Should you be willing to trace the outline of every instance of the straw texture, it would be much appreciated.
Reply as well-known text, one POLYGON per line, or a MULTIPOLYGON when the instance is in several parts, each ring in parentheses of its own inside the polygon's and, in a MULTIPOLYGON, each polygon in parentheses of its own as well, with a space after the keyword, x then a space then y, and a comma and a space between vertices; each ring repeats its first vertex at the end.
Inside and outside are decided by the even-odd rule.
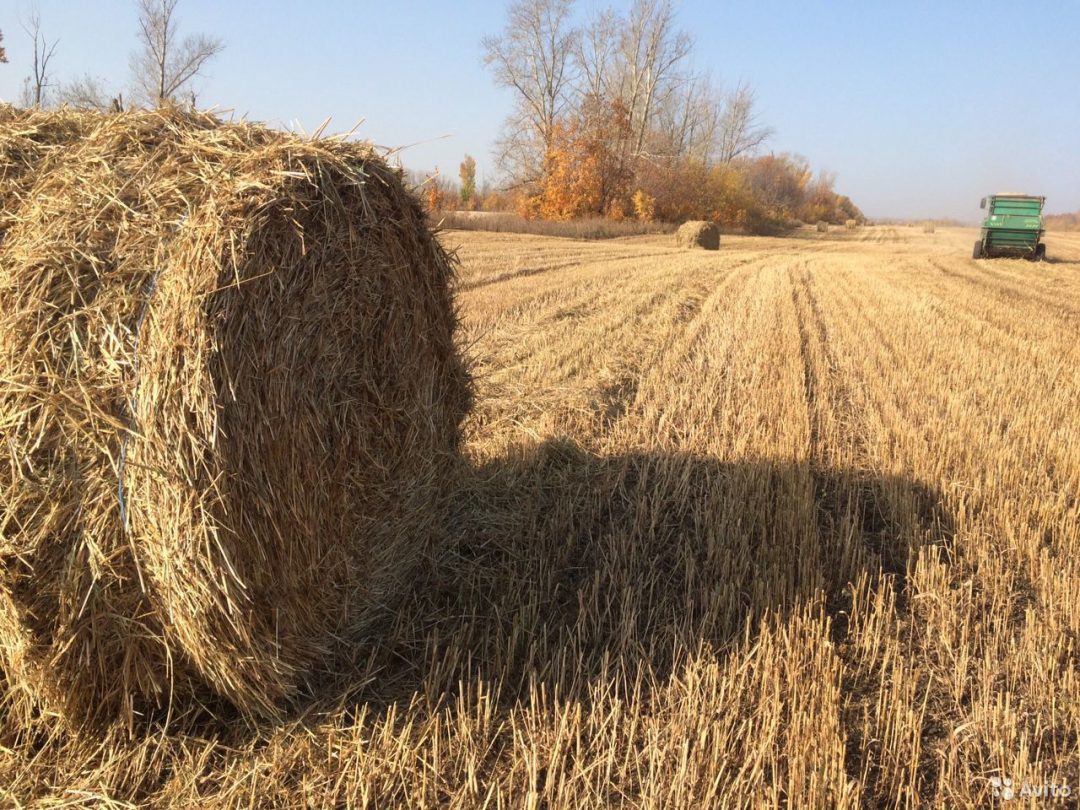
POLYGON ((684 223, 677 229, 675 237, 677 246, 685 248, 712 250, 719 250, 720 238, 720 231, 716 223, 705 221, 689 221, 684 223))
POLYGON ((5 112, 0 118, 5 235, 0 256, 0 418, 6 446, 0 463, 0 669, 14 713, 49 711, 77 724, 175 710, 218 696, 249 716, 274 715, 336 651, 362 637, 430 543, 440 518, 443 486, 469 399, 469 379, 454 345, 453 263, 427 228, 421 210, 399 179, 366 145, 329 140, 312 141, 247 124, 225 124, 210 116, 168 110, 117 114, 5 112))

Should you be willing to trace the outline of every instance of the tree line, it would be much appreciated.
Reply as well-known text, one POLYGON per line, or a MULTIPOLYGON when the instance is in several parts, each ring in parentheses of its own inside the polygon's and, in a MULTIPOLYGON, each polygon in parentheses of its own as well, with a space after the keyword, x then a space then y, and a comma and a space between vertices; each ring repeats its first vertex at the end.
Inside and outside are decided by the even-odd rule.
MULTIPOLYGON (((138 26, 137 41, 129 60, 131 85, 128 91, 128 104, 156 106, 166 103, 186 103, 195 107, 196 99, 194 84, 208 61, 223 51, 224 45, 220 39, 201 34, 181 36, 176 8, 179 0, 134 0, 138 26)), ((88 73, 62 82, 57 81, 51 66, 59 43, 46 37, 38 7, 34 6, 21 26, 32 43, 31 71, 24 79, 19 101, 21 106, 41 108, 66 105, 71 107, 104 110, 125 108, 124 91, 111 92, 102 80, 88 73)), ((4 50, 0 46, 0 62, 7 62, 4 50)))
MULTIPOLYGON (((760 120, 754 88, 746 82, 724 91, 708 74, 693 68, 694 41, 678 24, 673 0, 634 0, 625 12, 607 9, 579 17, 575 0, 512 0, 502 32, 482 39, 483 58, 497 85, 512 91, 513 105, 496 143, 495 158, 502 180, 498 188, 476 182, 476 161, 466 154, 456 184, 439 177, 416 182, 430 207, 517 211, 527 217, 561 220, 591 217, 672 221, 703 218, 761 233, 785 227, 794 220, 840 222, 863 217, 851 200, 834 192, 834 177, 813 171, 804 157, 788 154, 761 154, 774 131, 760 120)), ((132 104, 155 106, 168 102, 195 105, 195 80, 224 46, 220 39, 200 34, 181 36, 176 0, 134 0, 139 36, 130 57, 128 100, 90 74, 58 83, 52 67, 59 42, 47 38, 36 7, 21 26, 34 47, 19 102, 26 107, 60 106, 118 110, 132 104)), ((0 43, 0 62, 8 61, 0 43)))
MULTIPOLYGON (((805 159, 794 155, 759 155, 774 131, 760 121, 753 87, 744 82, 724 92, 709 75, 693 68, 694 40, 678 25, 672 0, 634 0, 625 14, 611 9, 591 13, 579 24, 575 0, 513 0, 502 32, 482 39, 483 57, 497 85, 513 92, 514 104, 497 142, 495 160, 505 182, 488 207, 513 205, 525 216, 562 220, 590 216, 675 221, 696 217, 759 231, 779 227, 794 219, 837 222, 863 218, 856 205, 833 191, 834 178, 827 174, 814 175, 805 159)), ((472 205, 484 203, 471 192, 472 205)))

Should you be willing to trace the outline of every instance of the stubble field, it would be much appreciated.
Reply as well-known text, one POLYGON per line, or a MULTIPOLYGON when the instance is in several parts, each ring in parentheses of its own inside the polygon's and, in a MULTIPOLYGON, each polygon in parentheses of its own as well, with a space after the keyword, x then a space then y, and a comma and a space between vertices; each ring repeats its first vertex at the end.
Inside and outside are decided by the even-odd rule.
POLYGON ((506 234, 446 232, 462 261, 458 300, 478 391, 442 551, 329 700, 283 727, 95 742, 44 732, 34 749, 0 750, 13 795, 27 800, 380 807, 970 807, 991 803, 991 777, 1080 791, 1080 235, 1049 235, 1049 263, 970 260, 975 231, 880 227, 779 239, 725 237, 719 252, 678 252, 668 236, 585 242, 506 234))

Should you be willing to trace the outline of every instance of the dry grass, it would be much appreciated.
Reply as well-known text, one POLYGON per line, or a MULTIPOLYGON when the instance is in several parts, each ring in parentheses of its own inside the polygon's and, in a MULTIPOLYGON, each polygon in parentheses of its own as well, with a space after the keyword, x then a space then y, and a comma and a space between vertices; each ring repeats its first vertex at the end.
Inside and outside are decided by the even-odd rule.
POLYGON ((991 803, 989 777, 1080 786, 1077 637, 1080 632, 1080 343, 1080 238, 1051 237, 1052 264, 969 260, 971 232, 940 228, 934 239, 889 228, 862 228, 851 239, 730 238, 721 254, 679 251, 661 237, 593 244, 499 234, 444 234, 462 255, 463 340, 476 360, 479 397, 468 428, 447 545, 396 614, 306 712, 251 732, 238 725, 189 725, 142 740, 66 735, 43 723, 35 737, 2 742, 0 772, 13 799, 187 806, 528 807, 983 807, 991 803))
POLYGON ((525 218, 510 212, 467 211, 437 212, 431 215, 432 222, 440 228, 447 229, 486 231, 500 233, 513 233, 590 240, 598 240, 669 232, 673 227, 663 223, 649 223, 632 220, 618 222, 601 217, 562 221, 525 218))

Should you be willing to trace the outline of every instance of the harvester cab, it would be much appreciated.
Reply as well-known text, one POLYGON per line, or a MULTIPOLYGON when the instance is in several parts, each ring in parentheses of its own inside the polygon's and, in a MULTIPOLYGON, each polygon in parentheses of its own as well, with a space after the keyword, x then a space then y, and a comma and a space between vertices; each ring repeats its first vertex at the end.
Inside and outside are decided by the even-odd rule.
POLYGON ((1002 193, 982 198, 980 208, 988 211, 982 223, 980 239, 974 244, 973 259, 1005 256, 1040 261, 1045 258, 1045 244, 1040 241, 1044 233, 1042 215, 1045 197, 1010 193, 1002 193))

